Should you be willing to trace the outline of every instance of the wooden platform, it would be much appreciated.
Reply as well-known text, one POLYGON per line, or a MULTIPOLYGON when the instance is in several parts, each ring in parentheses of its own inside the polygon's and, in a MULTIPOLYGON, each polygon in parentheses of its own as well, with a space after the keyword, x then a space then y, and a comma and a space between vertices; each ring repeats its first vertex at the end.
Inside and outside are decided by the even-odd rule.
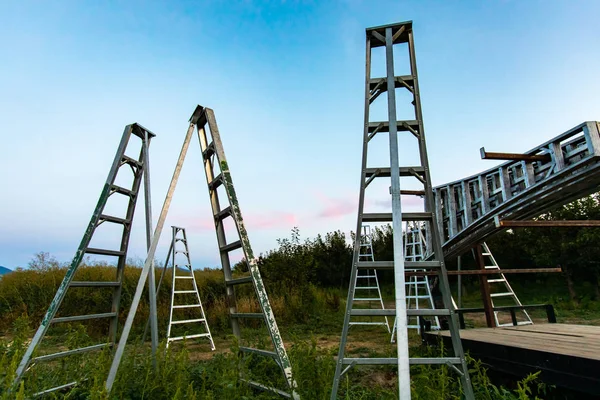
MULTIPOLYGON (((560 324, 536 324, 515 327, 468 329, 460 331, 464 348, 472 357, 483 360, 492 369, 522 377, 532 372, 541 371, 541 379, 550 384, 593 395, 600 396, 600 326, 591 326, 560 324)), ((429 332, 425 336, 429 342, 434 342, 440 335, 449 346, 449 331, 429 332)))

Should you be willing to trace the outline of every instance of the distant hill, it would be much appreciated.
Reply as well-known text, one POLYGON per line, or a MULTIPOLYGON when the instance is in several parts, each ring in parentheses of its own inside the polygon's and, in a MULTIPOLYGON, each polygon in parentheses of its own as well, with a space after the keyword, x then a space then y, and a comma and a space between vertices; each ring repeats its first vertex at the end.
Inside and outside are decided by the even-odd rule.
POLYGON ((13 271, 5 267, 1 266, 0 267, 0 275, 3 275, 11 272, 13 271))

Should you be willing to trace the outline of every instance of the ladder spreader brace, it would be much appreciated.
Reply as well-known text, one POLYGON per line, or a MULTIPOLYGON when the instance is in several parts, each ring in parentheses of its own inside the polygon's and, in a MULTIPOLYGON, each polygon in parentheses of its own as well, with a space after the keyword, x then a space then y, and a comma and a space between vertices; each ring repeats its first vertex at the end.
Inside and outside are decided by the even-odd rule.
POLYGON ((438 227, 425 140, 416 65, 412 21, 366 29, 365 119, 364 124, 362 165, 358 215, 356 233, 360 232, 364 222, 392 222, 394 262, 373 262, 359 261, 360 240, 355 240, 349 291, 334 379, 330 400, 336 400, 341 378, 353 365, 396 365, 398 369, 398 393, 401 400, 411 399, 410 365, 421 364, 449 365, 460 373, 464 396, 468 400, 473 400, 474 396, 460 339, 458 319, 453 307, 438 227), (397 357, 387 358, 353 358, 344 356, 348 337, 350 317, 355 315, 374 316, 395 316, 398 322, 397 337, 397 357), (454 356, 434 358, 409 358, 407 326, 407 316, 448 316, 449 325, 454 356), (356 279, 358 269, 390 268, 394 269, 395 297, 396 310, 361 310, 353 308, 356 279), (406 310, 405 268, 434 271, 438 273, 445 309, 425 310, 406 310), (423 221, 428 224, 431 235, 432 256, 427 260, 408 262, 404 260, 402 240, 402 224, 406 221, 423 221), (392 211, 388 213, 364 213, 365 190, 374 178, 387 178, 391 180, 392 211), (367 167, 368 143, 376 134, 389 133, 390 165, 367 167), (403 140, 418 140, 420 166, 399 166, 398 143, 399 138, 403 140), (397 121, 396 104, 396 89, 407 90, 413 96, 414 120, 397 121), (410 75, 394 76, 394 46, 398 44, 407 44, 410 63, 410 75), (371 77, 371 48, 385 47, 386 61, 386 77, 371 77), (388 120, 372 122, 369 118, 370 106, 379 96, 387 91, 388 120), (401 195, 424 196, 424 212, 402 212, 401 195), (400 190, 400 176, 413 177, 423 185, 423 190, 400 190))

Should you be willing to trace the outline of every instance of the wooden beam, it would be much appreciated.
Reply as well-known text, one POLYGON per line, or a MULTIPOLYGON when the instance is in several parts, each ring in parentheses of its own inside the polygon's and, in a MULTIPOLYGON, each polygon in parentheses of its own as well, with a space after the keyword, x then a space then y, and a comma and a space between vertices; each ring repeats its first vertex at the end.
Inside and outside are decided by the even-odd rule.
POLYGON ((533 155, 518 153, 512 153, 490 152, 486 152, 483 146, 480 150, 481 158, 491 160, 507 160, 530 161, 541 161, 548 162, 552 160, 550 154, 545 154, 533 155))
MULTIPOLYGON (((467 270, 451 271, 447 271, 447 275, 452 276, 475 275, 484 275, 505 274, 538 273, 558 273, 562 272, 562 268, 524 268, 522 269, 497 269, 475 270, 467 270)), ((436 271, 406 271, 405 274, 407 276, 434 276, 440 273, 436 271)))
POLYGON ((497 228, 536 227, 600 227, 600 220, 500 220, 497 216, 495 219, 495 224, 497 228))

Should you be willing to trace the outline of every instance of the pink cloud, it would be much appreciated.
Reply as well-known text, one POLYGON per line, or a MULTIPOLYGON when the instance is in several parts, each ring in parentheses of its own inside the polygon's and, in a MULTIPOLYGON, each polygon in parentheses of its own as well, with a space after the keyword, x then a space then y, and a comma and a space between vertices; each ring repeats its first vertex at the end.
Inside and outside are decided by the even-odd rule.
POLYGON ((321 210, 317 213, 317 217, 322 218, 338 218, 350 214, 357 212, 356 198, 351 200, 346 198, 330 198, 326 196, 319 192, 314 192, 315 196, 322 204, 321 210))
MULTIPOLYGON (((253 214, 243 215, 245 226, 249 229, 257 230, 264 229, 291 228, 297 225, 297 219, 296 214, 276 211, 268 214, 253 214)), ((207 217, 203 218, 199 217, 190 217, 183 215, 179 215, 177 219, 190 231, 213 231, 215 227, 212 217, 207 217)))

